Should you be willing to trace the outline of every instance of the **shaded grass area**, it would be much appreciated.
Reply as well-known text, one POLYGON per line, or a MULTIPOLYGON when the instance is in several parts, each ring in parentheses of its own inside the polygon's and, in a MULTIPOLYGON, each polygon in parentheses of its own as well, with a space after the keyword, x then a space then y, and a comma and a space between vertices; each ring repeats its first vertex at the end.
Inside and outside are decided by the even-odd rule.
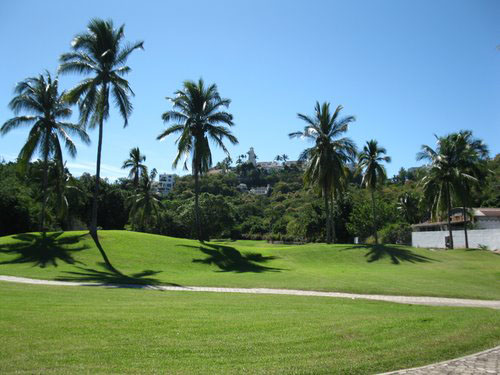
POLYGON ((438 296, 486 299, 500 299, 500 255, 486 251, 468 251, 462 250, 436 251, 393 245, 378 246, 310 244, 297 246, 269 244, 263 241, 200 242, 148 234, 122 231, 99 231, 100 241, 120 274, 104 269, 99 253, 90 237, 84 232, 49 233, 44 243, 38 234, 25 234, 0 238, 0 274, 47 279, 112 283, 185 285, 232 287, 259 287, 351 292, 355 293, 438 296))
POLYGON ((11 284, 0 282, 0 339, 3 345, 0 354, 0 374, 31 373, 56 374, 81 373, 104 374, 114 373, 127 374, 167 373, 172 374, 229 374, 240 373, 263 374, 368 374, 421 365, 452 358, 492 347, 500 342, 500 314, 493 310, 399 305, 381 302, 341 300, 311 297, 172 292, 82 287, 59 287, 11 284))

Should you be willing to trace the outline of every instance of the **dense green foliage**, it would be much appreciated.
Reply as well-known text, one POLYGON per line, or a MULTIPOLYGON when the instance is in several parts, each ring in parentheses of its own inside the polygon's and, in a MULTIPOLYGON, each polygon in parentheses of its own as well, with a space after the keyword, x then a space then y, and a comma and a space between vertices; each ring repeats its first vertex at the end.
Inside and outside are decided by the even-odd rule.
POLYGON ((316 290, 376 294, 441 296, 500 300, 500 291, 497 286, 500 257, 490 251, 434 251, 397 245, 331 245, 314 243, 301 245, 270 244, 264 241, 214 241, 202 243, 195 240, 182 239, 129 231, 98 231, 103 246, 122 274, 118 274, 104 269, 97 249, 88 232, 50 232, 45 240, 37 233, 27 233, 0 238, 0 274, 48 279, 136 284, 168 284, 232 287, 263 287, 316 290))
MULTIPOLYGON (((200 201, 203 225, 208 236, 212 238, 255 239, 299 242, 324 241, 326 220, 322 199, 312 190, 303 187, 302 170, 297 167, 286 167, 278 171, 266 171, 247 164, 241 164, 225 173, 209 174, 200 180, 200 201), (237 187, 241 183, 247 184, 248 188, 271 185, 270 196, 261 196, 239 191, 237 187)), ((101 191, 99 202, 98 226, 104 229, 125 229, 129 224, 131 229, 178 237, 196 237, 194 229, 194 178, 188 175, 178 178, 172 192, 161 200, 157 215, 152 215, 145 226, 134 225, 129 197, 137 193, 128 179, 121 179, 113 183, 101 179, 101 191)), ((41 162, 30 163, 26 176, 20 176, 14 163, 0 163, 0 203, 3 213, 0 235, 36 230, 40 211, 41 162)), ((401 226, 417 223, 430 217, 430 204, 425 201, 418 179, 425 174, 425 167, 408 172, 402 171, 379 187, 375 192, 376 202, 377 230, 381 231, 396 224, 401 226)), ((373 216, 369 190, 361 189, 359 177, 351 176, 348 188, 334 200, 333 217, 337 239, 342 243, 352 242, 354 237, 367 238, 372 234, 373 216)), ((87 173, 75 179, 66 171, 66 194, 68 205, 66 216, 60 217, 57 213, 55 202, 49 198, 47 225, 49 229, 58 230, 85 229, 90 222, 94 178, 87 173)), ((495 172, 488 175, 481 191, 473 186, 471 192, 471 207, 494 206, 500 202, 498 173, 500 166, 500 155, 486 162, 488 169, 495 172)), ((53 174, 49 174, 49 187, 58 181, 53 174)), ((408 236, 399 236, 398 243, 408 236)), ((387 241, 394 236, 383 236, 387 241)))

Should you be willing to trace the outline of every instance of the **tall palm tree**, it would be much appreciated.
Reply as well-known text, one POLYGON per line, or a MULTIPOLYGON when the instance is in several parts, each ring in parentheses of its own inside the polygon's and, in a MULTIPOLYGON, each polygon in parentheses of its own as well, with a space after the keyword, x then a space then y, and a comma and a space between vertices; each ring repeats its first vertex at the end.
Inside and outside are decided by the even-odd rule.
POLYGON ((155 168, 148 176, 147 169, 141 177, 139 186, 134 195, 130 196, 128 200, 131 207, 130 216, 134 222, 139 223, 139 230, 145 230, 153 214, 157 217, 159 213, 159 208, 162 207, 160 200, 161 199, 153 185, 157 172, 155 168))
POLYGON ((68 92, 65 97, 70 103, 79 103, 80 117, 80 122, 88 125, 92 128, 98 126, 99 132, 94 193, 90 228, 90 232, 107 266, 113 268, 99 242, 97 234, 97 214, 103 132, 103 123, 109 116, 109 96, 111 95, 124 121, 124 128, 128 123, 128 119, 132 112, 133 107, 130 101, 130 96, 134 94, 127 81, 123 77, 131 71, 130 67, 125 65, 128 58, 134 50, 143 48, 143 41, 130 44, 123 41, 124 35, 124 24, 115 30, 112 20, 105 21, 95 18, 89 22, 87 32, 76 35, 71 44, 74 51, 61 55, 60 60, 59 72, 84 74, 89 76, 68 92))
POLYGON ((146 156, 141 154, 139 149, 140 148, 136 147, 131 149, 129 155, 129 159, 125 160, 122 166, 122 169, 130 168, 130 170, 128 178, 133 180, 134 187, 137 188, 139 183, 140 176, 147 175, 147 169, 146 165, 142 164, 146 159, 146 156))
POLYGON ((362 180, 362 185, 363 185, 370 190, 372 202, 373 227, 375 239, 375 243, 378 244, 377 225, 375 206, 375 201, 374 192, 377 186, 387 178, 385 168, 382 164, 382 162, 390 162, 391 158, 388 156, 383 156, 387 153, 385 148, 378 146, 378 142, 375 140, 371 140, 363 147, 363 151, 358 156, 358 171, 363 175, 362 180))
POLYGON ((445 212, 447 220, 450 243, 450 249, 454 248, 453 236, 451 222, 451 215, 452 201, 453 197, 459 195, 461 189, 464 185, 463 181, 478 181, 475 177, 465 172, 461 166, 459 154, 453 134, 443 137, 436 137, 437 141, 436 151, 427 145, 422 145, 421 150, 417 155, 417 160, 427 160, 430 165, 427 173, 421 180, 425 197, 431 204, 431 219, 440 219, 445 212))
POLYGON ((472 186, 482 180, 487 176, 488 172, 483 161, 488 157, 489 152, 487 147, 481 140, 473 138, 471 131, 465 130, 457 133, 453 133, 447 136, 450 140, 454 159, 460 174, 455 188, 458 196, 462 204, 463 209, 465 245, 468 249, 467 219, 467 208, 469 205, 472 186))
POLYGON ((18 162, 22 171, 26 171, 26 166, 35 153, 39 154, 43 161, 42 207, 40 221, 40 230, 45 237, 46 232, 45 223, 46 205, 48 197, 48 178, 49 160, 53 159, 59 168, 63 168, 63 158, 60 137, 63 141, 67 151, 71 157, 75 156, 77 151, 71 135, 78 137, 84 143, 88 144, 90 140, 84 129, 79 125, 67 122, 61 121, 70 117, 72 112, 67 103, 63 100, 64 92, 58 93, 58 78, 52 79, 51 74, 47 72, 36 77, 30 77, 17 84, 15 91, 16 96, 10 101, 9 106, 16 115, 23 111, 28 114, 13 117, 2 125, 0 132, 3 136, 14 129, 24 126, 31 126, 27 141, 19 153, 18 162))
POLYGON ((334 114, 330 113, 330 104, 326 102, 321 105, 316 101, 314 116, 309 116, 298 113, 298 118, 306 122, 305 130, 289 133, 289 138, 301 137, 314 142, 314 146, 306 149, 300 154, 299 161, 307 161, 304 177, 304 184, 318 188, 323 196, 327 221, 326 225, 327 243, 332 243, 332 230, 334 226, 330 205, 330 199, 336 194, 341 191, 346 177, 346 163, 354 160, 356 153, 355 143, 347 137, 340 138, 348 129, 350 123, 356 120, 353 116, 340 117, 341 105, 337 106, 334 114))
POLYGON ((195 218, 199 241, 204 240, 199 209, 199 178, 212 166, 212 157, 210 147, 210 141, 219 147, 229 156, 229 152, 223 142, 225 138, 232 144, 237 144, 238 140, 225 125, 233 126, 233 115, 223 110, 230 105, 230 99, 221 98, 217 90, 217 86, 213 84, 206 86, 203 80, 199 78, 198 82, 190 81, 185 81, 181 90, 176 91, 174 98, 166 98, 172 102, 173 109, 163 113, 162 118, 165 123, 173 123, 156 138, 161 140, 170 135, 176 133, 181 134, 176 141, 178 151, 172 166, 176 168, 180 160, 184 157, 184 169, 188 169, 187 162, 191 157, 191 168, 195 181, 195 218))

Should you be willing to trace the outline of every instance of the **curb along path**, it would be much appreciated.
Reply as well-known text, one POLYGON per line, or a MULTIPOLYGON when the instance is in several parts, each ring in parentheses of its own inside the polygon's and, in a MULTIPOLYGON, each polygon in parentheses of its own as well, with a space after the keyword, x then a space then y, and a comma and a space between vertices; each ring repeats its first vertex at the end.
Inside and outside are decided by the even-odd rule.
POLYGON ((407 369, 384 373, 378 375, 443 375, 454 374, 458 375, 475 374, 500 374, 500 346, 488 350, 463 357, 416 368, 407 369))
POLYGON ((63 286, 96 286, 114 288, 126 288, 171 291, 207 292, 230 293, 264 294, 279 295, 290 295, 357 299, 372 300, 390 302, 405 304, 412 304, 436 306, 471 307, 483 307, 487 308, 500 309, 500 301, 433 297, 403 296, 379 295, 359 294, 331 292, 263 288, 233 288, 221 287, 173 286, 151 285, 123 284, 113 284, 86 282, 77 282, 44 280, 10 276, 4 276, 0 275, 0 281, 12 282, 29 284, 63 286))

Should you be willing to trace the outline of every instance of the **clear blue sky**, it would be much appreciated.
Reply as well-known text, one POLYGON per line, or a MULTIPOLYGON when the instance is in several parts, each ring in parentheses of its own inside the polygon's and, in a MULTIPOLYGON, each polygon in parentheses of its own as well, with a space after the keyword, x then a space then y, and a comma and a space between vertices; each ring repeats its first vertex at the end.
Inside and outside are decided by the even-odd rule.
MULTIPOLYGON (((233 129, 241 144, 229 148, 234 159, 253 145, 260 161, 272 160, 276 154, 286 153, 294 160, 305 146, 304 141, 287 139, 288 132, 302 129, 303 124, 296 116, 297 112, 311 114, 316 100, 344 105, 344 115, 352 114, 358 117, 348 134, 360 146, 373 137, 386 147, 393 160, 387 169, 390 176, 400 168, 416 166, 415 156, 422 144, 434 145, 434 133, 441 135, 462 129, 470 129, 487 143, 493 155, 500 152, 500 41, 500 1, 431 0, 427 1, 171 1, 0 1, 0 37, 3 57, 0 73, 0 124, 13 116, 7 106, 16 82, 47 69, 56 72, 59 54, 68 51, 74 34, 84 31, 91 17, 111 18, 118 25, 125 23, 125 37, 129 41, 145 40, 145 51, 135 51, 128 62, 133 70, 128 79, 137 96, 133 99, 134 111, 128 127, 124 129, 118 113, 114 111, 105 126, 103 150, 103 176, 113 179, 127 174, 119 168, 132 147, 138 146, 147 156, 147 165, 169 173, 176 150, 173 138, 160 143, 155 139, 165 126, 159 116, 170 107, 165 98, 179 88, 184 80, 203 78, 218 85, 221 96, 233 99, 230 108, 236 125, 233 129)), ((77 159, 67 161, 73 175, 95 171, 97 132, 91 131, 92 146, 79 145, 77 159)), ((24 128, 0 138, 0 158, 14 160, 28 133, 24 128)), ((69 88, 83 77, 64 76, 60 78, 62 88, 69 88)), ((215 162, 224 158, 220 150, 214 150, 215 162)))

